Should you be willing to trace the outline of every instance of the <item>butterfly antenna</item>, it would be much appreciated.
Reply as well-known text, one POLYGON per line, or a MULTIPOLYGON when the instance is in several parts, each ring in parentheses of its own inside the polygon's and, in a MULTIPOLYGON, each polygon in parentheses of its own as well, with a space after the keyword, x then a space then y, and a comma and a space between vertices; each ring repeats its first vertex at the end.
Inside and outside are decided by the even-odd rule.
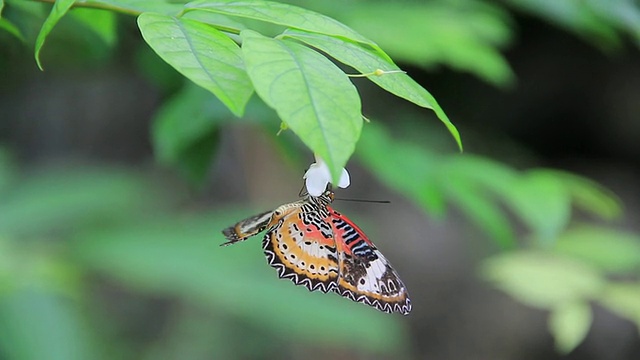
POLYGON ((340 198, 336 198, 335 200, 347 201, 354 202, 374 203, 392 203, 388 200, 377 200, 359 199, 340 198))

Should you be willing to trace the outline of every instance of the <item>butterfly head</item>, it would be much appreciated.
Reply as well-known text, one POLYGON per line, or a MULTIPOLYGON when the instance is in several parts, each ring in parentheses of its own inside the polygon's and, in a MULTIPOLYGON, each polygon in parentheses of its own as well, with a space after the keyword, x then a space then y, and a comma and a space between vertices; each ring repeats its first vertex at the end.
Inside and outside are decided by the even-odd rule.
POLYGON ((335 198, 335 193, 333 192, 331 184, 328 184, 324 192, 318 196, 314 196, 309 194, 305 186, 303 186, 298 195, 307 199, 319 201, 325 205, 327 205, 333 202, 335 198))
POLYGON ((323 194, 319 196, 328 204, 333 202, 335 197, 335 194, 331 189, 329 184, 328 189, 323 192, 323 194))

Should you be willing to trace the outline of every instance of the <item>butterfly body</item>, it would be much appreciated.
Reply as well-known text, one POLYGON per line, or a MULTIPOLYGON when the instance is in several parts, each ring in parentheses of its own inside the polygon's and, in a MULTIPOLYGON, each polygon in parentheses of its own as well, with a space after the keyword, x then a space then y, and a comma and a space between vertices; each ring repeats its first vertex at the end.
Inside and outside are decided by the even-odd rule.
POLYGON ((276 269, 279 277, 289 279, 296 284, 306 286, 310 291, 335 292, 354 301, 361 302, 385 312, 398 312, 406 315, 411 311, 411 305, 406 288, 391 265, 364 234, 360 228, 329 205, 333 200, 333 192, 328 190, 320 196, 307 196, 302 200, 281 206, 272 211, 262 213, 244 220, 222 231, 228 241, 222 245, 228 245, 242 241, 265 230, 267 231, 263 240, 263 248, 269 264, 276 269))

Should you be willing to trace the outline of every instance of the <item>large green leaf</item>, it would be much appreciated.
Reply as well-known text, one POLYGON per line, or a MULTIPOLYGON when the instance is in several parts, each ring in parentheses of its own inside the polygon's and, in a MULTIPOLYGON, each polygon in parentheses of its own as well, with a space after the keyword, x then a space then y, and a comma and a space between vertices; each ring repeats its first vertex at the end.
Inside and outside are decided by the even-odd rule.
POLYGON ((360 42, 376 48, 378 47, 374 42, 364 37, 345 25, 329 17, 300 7, 271 1, 216 1, 202 0, 192 2, 186 5, 186 11, 210 11, 234 17, 238 17, 258 20, 289 27, 334 36, 343 37, 350 40, 360 42))
POLYGON ((339 61, 354 68, 364 74, 370 74, 367 78, 386 90, 419 106, 426 108, 433 109, 454 137, 460 149, 462 149, 462 145, 458 131, 448 118, 433 96, 424 88, 405 73, 401 72, 399 68, 386 54, 340 38, 297 30, 288 30, 284 35, 300 40, 328 54, 339 61), (373 74, 377 69, 386 72, 395 70, 400 72, 379 75, 373 74))
POLYGON ((592 314, 591 309, 588 303, 584 301, 575 301, 559 305, 552 310, 549 320, 549 328, 555 339, 556 349, 560 352, 565 354, 570 352, 582 342, 586 336, 591 325, 592 319, 592 314))
POLYGON ((324 56, 309 48, 292 41, 274 39, 265 37, 253 31, 247 30, 241 33, 243 41, 242 48, 248 73, 259 95, 267 105, 275 109, 280 117, 287 125, 309 148, 326 162, 334 179, 339 179, 341 170, 353 152, 362 128, 361 105, 359 96, 355 87, 344 73, 324 56))
POLYGON ((210 91, 224 103, 235 115, 239 116, 243 114, 245 106, 253 91, 251 84, 245 70, 240 49, 236 43, 223 33, 208 25, 193 20, 181 19, 159 14, 149 13, 144 13, 138 17, 138 23, 144 39, 160 57, 189 79, 198 85, 210 91))
POLYGON ((43 24, 41 29, 36 39, 35 46, 35 59, 40 70, 44 70, 43 69, 40 59, 40 52, 45 41, 47 37, 53 28, 58 22, 67 12, 71 7, 74 4, 75 0, 56 0, 53 6, 49 15, 43 24))

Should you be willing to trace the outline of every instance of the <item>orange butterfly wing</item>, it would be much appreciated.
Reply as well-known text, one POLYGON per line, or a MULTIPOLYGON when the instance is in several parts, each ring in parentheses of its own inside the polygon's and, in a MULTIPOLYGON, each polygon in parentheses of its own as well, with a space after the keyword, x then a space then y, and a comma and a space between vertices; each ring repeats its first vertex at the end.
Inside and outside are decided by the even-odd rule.
POLYGON ((397 312, 406 315, 411 311, 412 307, 406 287, 390 263, 367 237, 359 227, 346 217, 328 206, 328 208, 339 258, 340 276, 338 282, 338 286, 334 291, 354 301, 364 303, 384 312, 390 313, 397 312))
POLYGON ((269 264, 276 269, 279 277, 289 279, 297 285, 303 285, 311 291, 318 290, 324 292, 332 291, 337 287, 338 271, 338 255, 330 224, 325 221, 326 211, 322 211, 313 204, 306 202, 300 202, 283 206, 275 211, 273 221, 275 225, 266 234, 263 240, 263 248, 269 264))

